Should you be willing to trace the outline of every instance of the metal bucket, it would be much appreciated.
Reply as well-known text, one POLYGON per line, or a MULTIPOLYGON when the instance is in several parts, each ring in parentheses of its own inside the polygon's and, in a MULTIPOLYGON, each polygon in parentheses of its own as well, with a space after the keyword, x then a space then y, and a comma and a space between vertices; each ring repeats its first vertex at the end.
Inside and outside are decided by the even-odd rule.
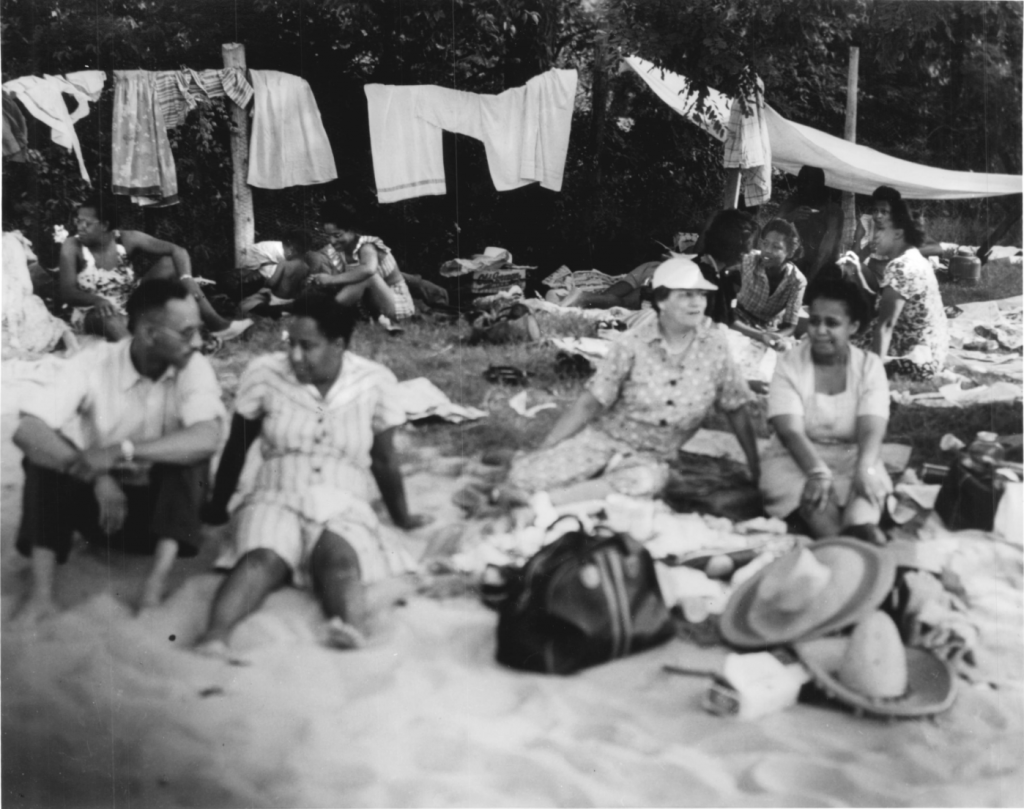
POLYGON ((971 256, 955 256, 950 259, 949 268, 949 276, 951 281, 969 285, 975 285, 981 280, 981 262, 977 257, 971 256))

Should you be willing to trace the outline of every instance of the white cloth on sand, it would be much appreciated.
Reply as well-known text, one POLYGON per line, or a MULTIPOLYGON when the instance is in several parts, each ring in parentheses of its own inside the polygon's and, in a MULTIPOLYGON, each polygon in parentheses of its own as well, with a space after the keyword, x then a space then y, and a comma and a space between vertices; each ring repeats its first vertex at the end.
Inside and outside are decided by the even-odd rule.
POLYGON ((321 120, 320 112, 308 82, 297 76, 277 71, 250 70, 254 93, 254 105, 250 146, 248 183, 254 187, 276 189, 325 183, 338 177, 332 150, 321 120))

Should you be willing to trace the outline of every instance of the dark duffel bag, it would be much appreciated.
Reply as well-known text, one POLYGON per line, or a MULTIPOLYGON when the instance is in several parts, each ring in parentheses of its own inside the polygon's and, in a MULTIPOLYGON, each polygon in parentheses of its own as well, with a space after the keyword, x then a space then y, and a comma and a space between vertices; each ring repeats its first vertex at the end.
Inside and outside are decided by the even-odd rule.
POLYGON ((591 535, 580 527, 549 544, 532 557, 512 581, 501 604, 497 635, 497 661, 513 668, 549 673, 566 674, 658 645, 674 635, 674 627, 658 586, 653 560, 645 548, 629 536, 602 529, 591 535))
POLYGON ((976 470, 967 466, 961 458, 957 458, 951 465, 943 481, 934 508, 950 530, 977 529, 988 531, 993 530, 994 516, 1005 487, 1005 480, 995 473, 995 469, 976 470))

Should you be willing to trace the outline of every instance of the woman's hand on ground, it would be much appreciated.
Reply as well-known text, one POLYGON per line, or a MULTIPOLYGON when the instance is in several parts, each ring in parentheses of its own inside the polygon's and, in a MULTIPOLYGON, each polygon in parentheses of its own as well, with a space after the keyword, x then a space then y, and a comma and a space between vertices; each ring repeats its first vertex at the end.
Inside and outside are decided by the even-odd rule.
POLYGON ((801 506, 815 512, 824 511, 831 497, 833 482, 831 477, 816 476, 808 478, 805 484, 801 498, 801 506))
POLYGON ((881 506, 884 502, 886 497, 891 491, 891 483, 887 477, 879 473, 876 467, 872 466, 858 467, 853 480, 854 493, 872 503, 881 506))

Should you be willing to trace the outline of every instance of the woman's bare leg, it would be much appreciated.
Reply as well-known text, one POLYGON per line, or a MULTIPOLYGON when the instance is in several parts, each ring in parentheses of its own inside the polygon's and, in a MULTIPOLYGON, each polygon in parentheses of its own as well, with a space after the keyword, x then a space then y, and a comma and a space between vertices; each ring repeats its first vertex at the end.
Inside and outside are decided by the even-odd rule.
POLYGON ((375 275, 359 283, 344 286, 335 298, 340 304, 348 306, 356 306, 363 302, 373 315, 383 314, 390 319, 395 319, 396 311, 395 298, 386 282, 379 275, 375 275))

